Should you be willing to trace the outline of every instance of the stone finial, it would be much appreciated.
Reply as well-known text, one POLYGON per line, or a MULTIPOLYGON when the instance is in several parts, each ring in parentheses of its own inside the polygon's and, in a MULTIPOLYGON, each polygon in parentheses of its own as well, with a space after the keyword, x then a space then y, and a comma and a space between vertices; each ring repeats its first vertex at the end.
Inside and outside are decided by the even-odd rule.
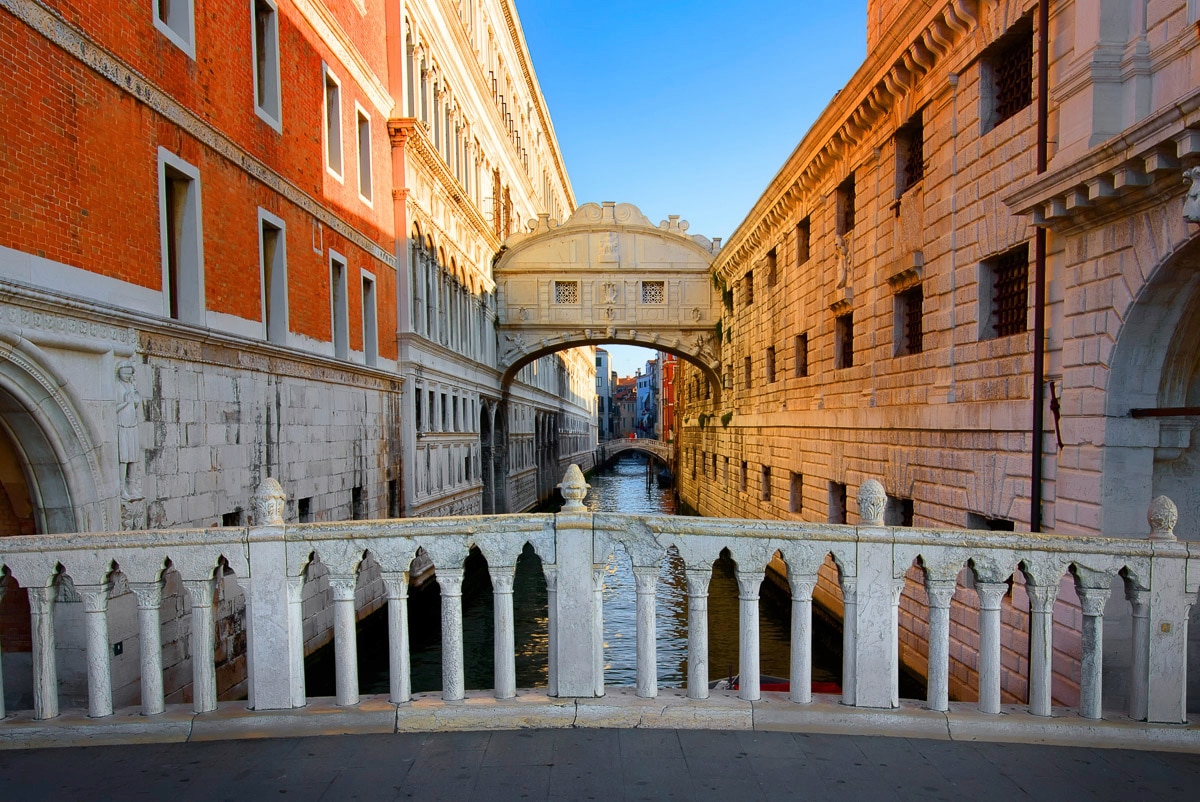
POLYGON ((1178 510, 1174 502, 1165 495, 1160 495, 1152 500, 1147 513, 1147 519, 1151 527, 1150 540, 1176 540, 1173 530, 1178 520, 1178 510))
POLYGON ((254 500, 254 526, 284 525, 283 512, 285 506, 286 496, 279 482, 274 477, 268 477, 262 481, 257 489, 254 500))
POLYGON ((860 520, 861 524, 871 526, 882 526, 884 522, 884 514, 887 498, 886 493, 881 483, 874 479, 868 479, 860 486, 858 494, 858 503, 860 520))
POLYGON ((576 464, 571 464, 567 470, 563 480, 558 487, 566 503, 562 508, 562 512, 582 512, 586 510, 583 501, 590 487, 585 481, 582 471, 576 464))
POLYGON ((1200 167, 1194 167, 1184 171, 1183 177, 1189 184, 1183 207, 1183 216, 1188 222, 1200 224, 1200 167))

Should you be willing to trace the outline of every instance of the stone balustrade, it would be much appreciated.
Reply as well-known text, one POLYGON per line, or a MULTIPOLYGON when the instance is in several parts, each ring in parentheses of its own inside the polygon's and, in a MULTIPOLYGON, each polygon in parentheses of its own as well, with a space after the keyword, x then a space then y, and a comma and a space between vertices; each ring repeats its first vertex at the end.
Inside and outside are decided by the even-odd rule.
POLYGON ((282 522, 283 492, 272 479, 260 488, 252 527, 17 537, 0 539, 0 564, 30 596, 35 718, 48 719, 59 715, 54 619, 59 587, 67 576, 84 601, 89 716, 113 715, 107 609, 112 577, 119 571, 136 597, 141 649, 141 709, 149 717, 164 711, 158 611, 164 570, 178 570, 192 607, 193 705, 197 714, 216 709, 213 597, 216 578, 231 570, 246 594, 250 710, 298 709, 306 704, 301 602, 307 567, 317 559, 326 568, 332 593, 337 705, 359 704, 354 586, 368 556, 382 572, 389 612, 390 702, 410 702, 407 618, 408 568, 421 548, 433 563, 441 593, 443 699, 464 699, 461 585, 468 550, 478 548, 487 561, 495 599, 495 698, 515 696, 513 578, 518 557, 528 543, 542 560, 549 597, 548 695, 578 698, 604 696, 601 595, 608 556, 619 548, 631 558, 637 593, 637 696, 656 697, 655 593, 661 560, 673 548, 685 564, 689 614, 687 697, 702 705, 709 695, 707 597, 713 562, 726 550, 736 564, 740 617, 740 698, 760 699, 758 598, 767 565, 777 554, 786 565, 792 608, 790 702, 811 703, 812 593, 820 567, 832 557, 844 598, 843 704, 864 708, 898 707, 898 598, 908 572, 918 565, 929 595, 928 708, 948 709, 949 603, 962 569, 970 570, 979 604, 979 711, 1000 713, 1000 601, 1014 572, 1022 573, 1031 604, 1028 712, 1049 716, 1053 605, 1063 576, 1073 576, 1083 612, 1080 717, 1101 718, 1103 612, 1115 578, 1122 578, 1133 619, 1130 711, 1130 718, 1155 723, 1186 722, 1187 615, 1200 583, 1200 546, 1174 540, 1175 506, 1161 497, 1151 509, 1151 539, 1076 537, 883 526, 884 489, 870 479, 859 496, 860 525, 588 513, 581 502, 588 487, 574 465, 561 486, 566 503, 561 513, 296 524, 282 522))

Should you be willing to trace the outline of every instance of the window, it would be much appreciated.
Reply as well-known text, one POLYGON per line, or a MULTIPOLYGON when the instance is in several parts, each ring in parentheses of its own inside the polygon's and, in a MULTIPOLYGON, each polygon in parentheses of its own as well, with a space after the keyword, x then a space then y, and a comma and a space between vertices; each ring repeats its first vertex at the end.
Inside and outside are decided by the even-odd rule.
POLYGON ((836 234, 843 235, 848 233, 855 227, 855 177, 852 172, 837 188, 835 194, 836 234))
POLYGON ((754 303, 754 290, 753 275, 752 271, 748 271, 745 276, 743 281, 744 303, 747 307, 754 303))
POLYGON ((921 284, 894 295, 894 356, 903 356, 921 353, 923 333, 922 325, 923 303, 923 290, 921 284))
POLYGON ((761 499, 768 502, 771 498, 771 467, 763 465, 761 471, 761 480, 762 484, 761 491, 761 499))
POLYGON ((803 487, 803 474, 791 471, 790 478, 789 512, 796 513, 802 512, 803 508, 803 501, 802 497, 803 487))
POLYGON ((351 516, 352 520, 361 520, 365 519, 365 501, 362 486, 357 486, 352 488, 351 508, 351 516))
POLYGON ((194 26, 194 13, 193 0, 154 0, 154 25, 159 31, 189 56, 195 59, 194 26))
POLYGON ((395 479, 389 479, 387 483, 387 500, 388 518, 400 518, 399 509, 398 481, 395 479))
POLYGON ((288 304, 284 224, 281 219, 260 208, 258 212, 260 239, 261 302, 263 311, 264 334, 269 342, 286 345, 288 330, 288 304))
POLYGON ((332 337, 335 357, 339 359, 348 359, 349 347, 347 281, 346 259, 330 249, 331 311, 332 337))
POLYGON ((808 336, 807 333, 796 335, 794 343, 794 377, 800 377, 807 376, 809 371, 808 362, 808 336))
POLYGON ((173 319, 199 325, 204 323, 204 291, 202 223, 199 170, 160 147, 159 152, 160 230, 163 276, 164 313, 173 319))
POLYGON ((240 508, 235 508, 232 512, 222 513, 222 527, 239 527, 243 525, 243 510, 240 508))
POLYGON ((1012 29, 986 49, 980 61, 981 76, 981 100, 980 119, 985 133, 1032 104, 1033 80, 1033 30, 1031 16, 1019 21, 1012 29))
POLYGON ((1014 531, 1014 522, 1010 520, 991 518, 972 512, 967 512, 966 517, 966 528, 976 530, 999 531, 1014 531))
POLYGON ((361 199, 370 205, 373 199, 372 188, 371 133, 370 118, 362 108, 356 104, 359 194, 361 199))
POLYGON ((256 114, 277 130, 281 130, 281 117, 278 15, 274 0, 251 0, 253 32, 254 84, 256 114))
POLYGON ((752 387, 752 358, 748 356, 744 358, 744 388, 749 391, 752 387))
POLYGON ((423 392, 419 387, 414 396, 414 408, 415 428, 418 433, 424 431, 423 410, 423 392))
POLYGON ((313 521, 312 506, 312 497, 298 499, 298 517, 300 523, 309 523, 313 521))
POLYGON ((835 323, 835 367, 839 369, 853 367, 853 342, 854 338, 853 323, 853 317, 851 313, 837 316, 835 323))
POLYGON ((797 265, 801 265, 808 261, 810 257, 811 226, 810 217, 806 217, 796 225, 796 239, 797 265))
POLYGON ((919 110, 905 125, 898 129, 895 137, 896 157, 896 196, 900 197, 911 188, 922 181, 924 173, 924 140, 922 114, 919 110))
POLYGON ((641 285, 642 304, 665 304, 665 281, 643 281, 641 285))
POLYGON ((766 265, 767 269, 767 285, 771 287, 775 286, 777 282, 777 273, 778 261, 776 248, 773 248, 768 252, 766 265))
POLYGON ((712 455, 712 477, 714 481, 717 479, 718 473, 718 455, 714 452, 712 455))
POLYGON ((775 348, 772 346, 766 349, 765 367, 766 375, 766 382, 771 383, 775 381, 775 361, 776 353, 775 348))
POLYGON ((842 524, 847 523, 847 488, 845 483, 830 481, 828 495, 828 515, 829 523, 842 524))
POLYGON ((576 281, 554 281, 554 304, 579 304, 579 283, 576 281))
POLYGON ((324 78, 324 103, 326 167, 329 173, 340 180, 343 178, 343 144, 341 114, 341 88, 337 79, 325 66, 323 70, 324 78))
POLYGON ((913 526, 914 514, 913 500, 911 499, 888 496, 884 513, 884 524, 890 526, 900 526, 909 527, 913 526))
POLYGON ((979 278, 979 311, 980 339, 991 339, 1027 332, 1029 245, 1023 244, 981 264, 979 278))
POLYGON ((362 277, 362 316, 364 359, 366 366, 376 366, 378 361, 378 337, 376 312, 375 277, 363 270, 362 277))
POLYGON ((747 461, 743 460, 741 462, 741 472, 740 476, 741 486, 741 492, 747 492, 748 486, 748 465, 747 461))

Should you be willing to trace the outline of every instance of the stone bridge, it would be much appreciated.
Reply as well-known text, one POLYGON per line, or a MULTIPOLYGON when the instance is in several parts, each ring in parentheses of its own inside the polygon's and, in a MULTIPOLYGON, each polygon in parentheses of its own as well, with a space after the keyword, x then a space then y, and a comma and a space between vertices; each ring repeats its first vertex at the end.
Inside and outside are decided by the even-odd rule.
POLYGON ((673 456, 673 449, 671 444, 660 440, 647 438, 620 438, 600 443, 597 448, 600 462, 606 463, 623 453, 632 452, 638 452, 647 454, 665 463, 670 463, 673 456))
POLYGON ((720 345, 716 330, 721 317, 721 296, 712 283, 711 265, 720 243, 686 233, 688 224, 674 216, 655 227, 634 205, 609 203, 581 205, 567 221, 560 224, 543 214, 527 232, 509 237, 493 270, 497 288, 497 307, 502 376, 506 385, 524 365, 541 356, 570 347, 611 343, 634 345, 669 352, 700 367, 720 397, 720 345))

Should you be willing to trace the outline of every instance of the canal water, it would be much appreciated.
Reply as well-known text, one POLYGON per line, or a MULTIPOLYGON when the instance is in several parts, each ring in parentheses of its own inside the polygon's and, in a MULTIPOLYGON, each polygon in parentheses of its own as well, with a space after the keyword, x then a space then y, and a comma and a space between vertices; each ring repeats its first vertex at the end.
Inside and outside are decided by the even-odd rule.
MULTIPOLYGON (((548 623, 546 586, 538 559, 528 547, 518 563, 514 588, 517 687, 534 688, 547 686, 548 623)), ((620 549, 607 561, 603 603, 606 686, 636 685, 636 592, 630 558, 620 549)), ((656 595, 658 678, 660 687, 684 687, 687 674, 687 604, 685 570, 682 560, 672 550, 663 561, 656 595)), ((463 597, 465 683, 468 690, 493 688, 493 600, 484 558, 473 552, 466 564, 463 597)), ((591 489, 584 503, 594 512, 674 514, 673 492, 648 482, 646 461, 632 454, 589 477, 591 489)), ((738 592, 733 562, 726 557, 716 562, 709 590, 709 652, 710 680, 738 672, 738 592)), ((410 591, 409 614, 413 693, 441 690, 440 595, 436 581, 410 591)), ((789 677, 790 598, 768 579, 763 584, 760 605, 760 661, 763 675, 789 677)), ((360 688, 365 695, 388 692, 387 613, 385 608, 361 621, 358 628, 360 688)), ((813 682, 841 682, 841 630, 814 612, 813 682)), ((306 659, 307 693, 315 697, 334 694, 334 663, 331 644, 306 659)))

